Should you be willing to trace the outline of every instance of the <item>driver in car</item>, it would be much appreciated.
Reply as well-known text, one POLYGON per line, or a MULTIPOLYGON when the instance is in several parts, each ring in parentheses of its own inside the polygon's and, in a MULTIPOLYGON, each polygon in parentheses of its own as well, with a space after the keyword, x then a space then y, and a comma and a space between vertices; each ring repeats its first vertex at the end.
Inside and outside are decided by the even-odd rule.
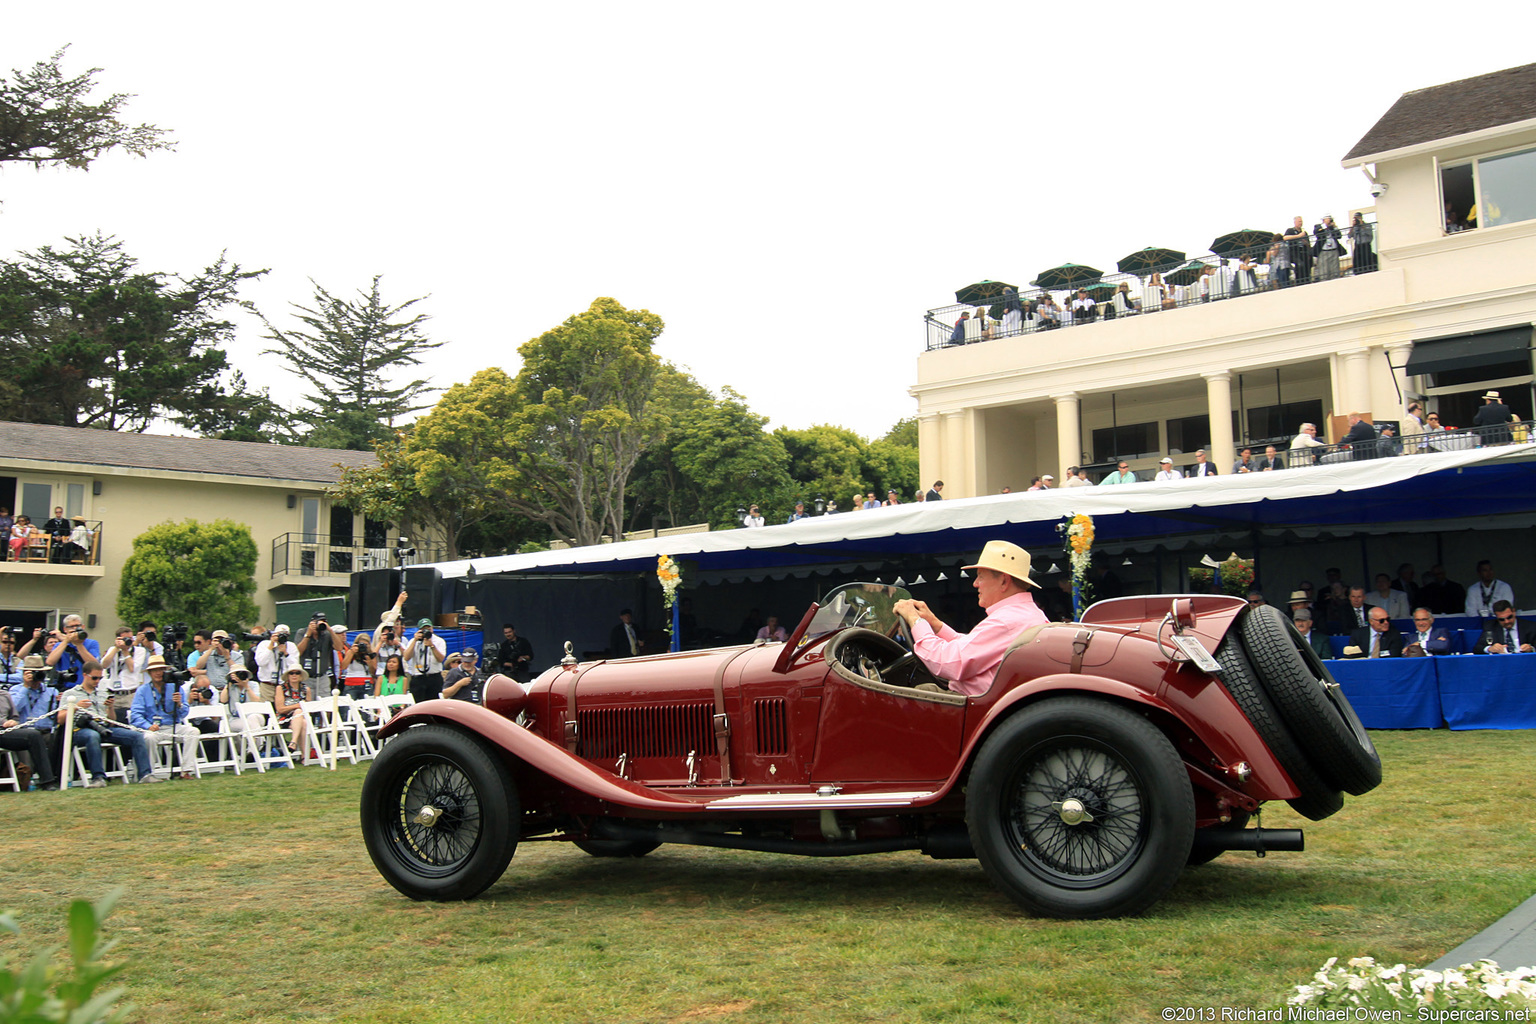
POLYGON ((988 541, 977 563, 963 568, 976 571, 973 585, 987 617, 968 634, 960 634, 937 618, 923 601, 903 600, 894 604, 894 611, 908 623, 917 657, 936 677, 949 680, 949 690, 970 696, 984 694, 991 684, 1007 648, 1022 630, 1048 622, 1045 614, 1035 603, 1029 588, 1039 588, 1029 577, 1031 558, 1028 552, 1009 541, 988 541))

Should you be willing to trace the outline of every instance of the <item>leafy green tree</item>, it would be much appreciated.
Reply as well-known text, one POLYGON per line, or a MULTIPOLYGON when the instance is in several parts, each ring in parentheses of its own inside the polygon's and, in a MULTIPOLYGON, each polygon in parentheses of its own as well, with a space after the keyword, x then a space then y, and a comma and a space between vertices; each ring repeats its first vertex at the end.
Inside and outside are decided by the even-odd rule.
POLYGON ((14 261, 0 261, 0 363, 13 390, 0 393, 0 419, 142 432, 159 416, 193 416, 221 395, 217 385, 228 364, 222 346, 233 338, 235 326, 222 315, 229 308, 249 308, 237 295, 241 285, 266 271, 245 271, 221 257, 196 277, 170 279, 158 272, 142 272, 117 239, 99 234, 68 239, 69 248, 43 247, 14 261))
POLYGON ((798 486, 797 499, 808 502, 818 496, 837 500, 841 507, 851 496, 863 494, 874 488, 874 484, 865 480, 865 443, 859 435, 849 429, 827 425, 817 425, 806 429, 779 428, 773 433, 782 443, 788 455, 788 472, 798 486))
POLYGON ((240 370, 235 370, 227 384, 205 386, 195 407, 176 415, 173 421, 205 438, 263 443, 284 443, 293 440, 289 413, 271 398, 269 388, 251 389, 240 370))
POLYGON ((174 148, 165 130, 149 125, 128 126, 118 116, 132 95, 115 93, 95 103, 88 101, 101 68, 92 68, 72 78, 66 78, 60 67, 67 46, 27 71, 13 70, 8 78, 0 78, 0 162, 28 163, 36 167, 56 165, 88 170, 90 163, 116 147, 141 157, 152 151, 174 148))
POLYGON ((190 519, 180 522, 165 522, 153 527, 133 539, 133 552, 123 564, 116 610, 122 622, 132 624, 147 619, 159 622, 185 622, 195 627, 211 626, 229 629, 258 620, 259 611, 252 598, 256 588, 257 548, 249 527, 226 519, 203 524, 190 519))
POLYGON ((894 424, 882 439, 892 443, 917 449, 919 445, 919 434, 917 416, 911 416, 901 420, 894 424))
POLYGON ((410 310, 426 297, 418 297, 391 307, 380 295, 380 275, 375 275, 367 292, 360 291, 357 299, 339 299, 314 282, 315 294, 312 308, 294 304, 297 317, 307 330, 282 331, 263 317, 269 339, 277 344, 266 353, 286 358, 287 368, 309 386, 303 397, 309 406, 297 413, 297 419, 311 428, 305 443, 314 446, 366 451, 374 441, 386 441, 397 419, 426 407, 418 401, 432 390, 424 378, 396 384, 393 379, 401 369, 421 364, 420 356, 444 344, 429 339, 421 332, 428 315, 410 310))
POLYGON ((507 419, 503 457, 511 472, 504 482, 483 485, 484 492, 517 513, 544 525, 577 545, 596 544, 604 534, 622 535, 626 490, 631 471, 652 439, 655 424, 647 414, 660 361, 651 348, 664 327, 661 318, 645 310, 628 310, 612 298, 597 298, 588 309, 519 347, 523 362, 508 403, 499 410, 507 419))
POLYGON ((880 499, 885 500, 887 489, 895 489, 903 502, 910 500, 918 484, 919 464, 917 447, 894 442, 885 437, 871 442, 866 448, 864 463, 864 478, 880 499))

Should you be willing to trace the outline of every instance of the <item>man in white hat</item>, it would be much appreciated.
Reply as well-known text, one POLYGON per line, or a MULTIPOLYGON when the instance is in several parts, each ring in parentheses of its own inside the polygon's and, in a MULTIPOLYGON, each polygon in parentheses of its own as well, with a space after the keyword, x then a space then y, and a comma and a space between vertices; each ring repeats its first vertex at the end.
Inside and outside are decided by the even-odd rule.
POLYGON ((129 716, 130 722, 134 727, 151 734, 147 739, 152 743, 180 742, 179 766, 181 779, 195 778, 191 769, 196 761, 200 731, 186 722, 188 707, 178 686, 165 678, 169 667, 162 655, 151 655, 144 670, 149 679, 135 692, 129 716), (163 740, 168 734, 174 738, 163 740))
POLYGON ((1477 411, 1473 420, 1473 426, 1477 429, 1484 445, 1508 443, 1512 438, 1507 425, 1513 418, 1509 407, 1503 403, 1499 392, 1491 389, 1481 396, 1485 403, 1477 411))
POLYGON ((1172 458, 1165 457, 1160 460, 1160 467, 1158 472, 1153 479, 1159 482, 1167 482, 1182 479, 1182 473, 1173 467, 1172 458))
POLYGON ((976 571, 973 585, 987 617, 968 634, 960 634, 937 618, 923 601, 904 600, 896 603, 893 610, 907 622, 913 638, 915 654, 934 675, 949 681, 949 690, 971 696, 984 694, 991 684, 1007 648, 1026 628, 1047 623, 1047 615, 1035 604, 1030 588, 1039 589, 1029 576, 1031 558, 1028 552, 1009 541, 988 541, 977 563, 963 568, 976 571))

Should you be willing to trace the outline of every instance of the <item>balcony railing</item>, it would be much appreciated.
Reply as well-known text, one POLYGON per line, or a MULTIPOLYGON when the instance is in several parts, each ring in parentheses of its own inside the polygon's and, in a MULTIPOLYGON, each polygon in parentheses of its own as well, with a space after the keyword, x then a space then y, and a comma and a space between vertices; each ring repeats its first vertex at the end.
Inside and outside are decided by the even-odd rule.
MULTIPOLYGON (((1184 262, 1162 271, 1156 284, 1152 274, 1107 274, 1086 287, 1094 306, 1091 312, 1071 308, 1079 289, 1021 289, 1019 299, 1024 313, 1007 314, 999 297, 982 304, 952 304, 926 311, 924 321, 927 351, 1038 333, 1107 320, 1122 319, 1331 280, 1321 276, 1315 257, 1308 277, 1302 279, 1293 267, 1285 281, 1281 272, 1272 273, 1266 261, 1270 244, 1222 256, 1211 255, 1184 262), (1049 294, 1056 305, 1054 313, 1041 313, 1041 301, 1049 294), (961 313, 972 314, 978 309, 985 310, 983 317, 960 321, 961 313)), ((1373 249, 1359 267, 1351 254, 1347 228, 1340 228, 1344 235, 1337 278, 1375 272, 1378 260, 1373 249)))
POLYGON ((344 577, 358 571, 398 567, 440 561, 446 559, 446 548, 423 546, 407 548, 353 544, 350 539, 333 543, 332 538, 326 535, 293 532, 279 535, 272 542, 272 577, 289 576, 312 577, 344 577))
POLYGON ((42 532, 39 524, 34 524, 27 538, 18 546, 13 548, 9 535, 0 540, 4 560, 0 565, 18 568, 22 565, 49 565, 101 566, 102 521, 90 521, 85 524, 89 535, 83 545, 75 545, 67 541, 55 542, 52 537, 42 532))
POLYGON ((1257 463, 1268 445, 1273 445, 1288 469, 1337 464, 1365 460, 1493 447, 1536 439, 1536 420, 1512 422, 1506 425, 1447 429, 1398 437, 1378 435, 1375 439, 1289 450, 1294 435, 1248 442, 1234 446, 1233 461, 1237 462, 1243 449, 1251 450, 1257 463))

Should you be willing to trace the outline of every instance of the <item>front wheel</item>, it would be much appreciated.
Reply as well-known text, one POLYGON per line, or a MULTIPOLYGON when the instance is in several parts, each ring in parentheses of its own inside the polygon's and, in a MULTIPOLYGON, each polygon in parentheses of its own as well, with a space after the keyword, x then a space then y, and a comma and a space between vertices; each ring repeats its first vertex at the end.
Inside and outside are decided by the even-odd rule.
POLYGON ((1103 700, 1078 696, 1043 700, 1008 719, 984 742, 971 774, 966 797, 968 827, 975 853, 994 884, 1027 910, 1047 916, 1081 919, 1135 915, 1152 905, 1174 885, 1191 851, 1196 811, 1190 781, 1179 755, 1165 735, 1143 717, 1103 700))
POLYGON ((516 791, 506 766, 475 738, 458 729, 437 724, 409 728, 385 744, 372 764, 362 787, 361 823, 367 851, 383 877, 400 892, 415 900, 463 900, 475 897, 502 876, 516 848, 520 813, 516 791))

